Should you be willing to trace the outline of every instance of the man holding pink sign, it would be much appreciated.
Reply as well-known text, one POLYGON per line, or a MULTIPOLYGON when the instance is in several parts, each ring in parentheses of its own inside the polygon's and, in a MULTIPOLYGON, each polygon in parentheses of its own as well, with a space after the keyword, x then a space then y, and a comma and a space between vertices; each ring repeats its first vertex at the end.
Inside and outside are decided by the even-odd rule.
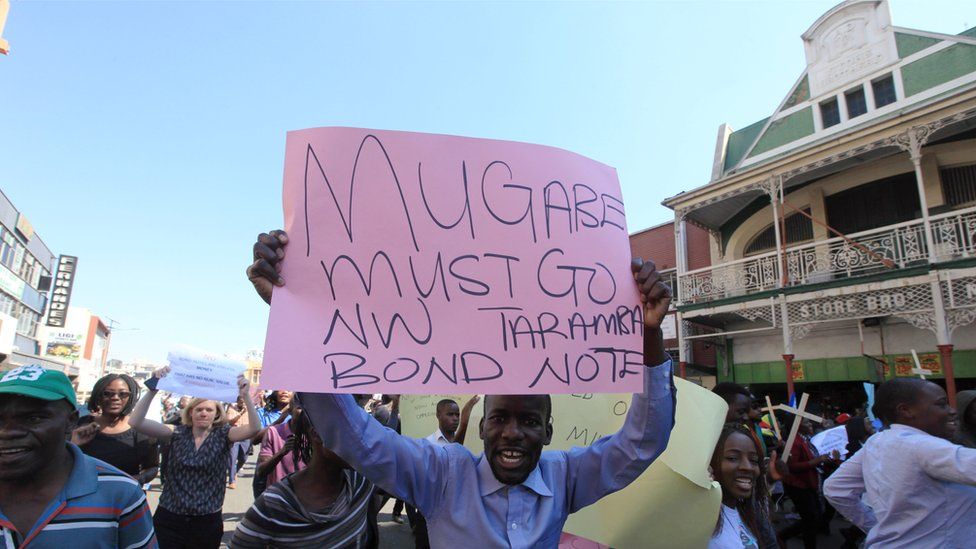
POLYGON ((289 133, 285 169, 285 229, 258 236, 248 276, 263 299, 273 303, 265 352, 265 375, 271 385, 302 391, 298 396, 324 444, 379 487, 413 504, 426 516, 433 547, 475 542, 482 547, 556 547, 567 516, 630 484, 665 450, 674 422, 675 392, 660 327, 672 297, 652 262, 630 261, 622 202, 613 169, 569 152, 535 145, 396 132, 327 128, 289 133), (486 452, 477 457, 458 444, 442 446, 401 436, 373 421, 347 392, 406 393, 485 392, 485 414, 479 430, 486 452), (582 449, 542 452, 553 438, 551 393, 636 391, 621 430, 582 449))

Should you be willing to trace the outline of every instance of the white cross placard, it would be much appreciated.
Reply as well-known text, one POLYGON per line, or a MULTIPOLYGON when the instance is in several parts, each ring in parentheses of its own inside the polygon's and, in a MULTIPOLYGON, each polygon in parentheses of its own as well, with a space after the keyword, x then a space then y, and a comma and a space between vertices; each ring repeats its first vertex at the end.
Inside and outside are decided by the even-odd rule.
POLYGON ((823 424, 824 418, 805 411, 809 395, 804 392, 801 397, 798 407, 794 408, 790 406, 781 404, 775 408, 785 411, 794 415, 793 421, 783 454, 780 458, 784 463, 788 460, 800 426, 800 422, 805 418, 823 424))

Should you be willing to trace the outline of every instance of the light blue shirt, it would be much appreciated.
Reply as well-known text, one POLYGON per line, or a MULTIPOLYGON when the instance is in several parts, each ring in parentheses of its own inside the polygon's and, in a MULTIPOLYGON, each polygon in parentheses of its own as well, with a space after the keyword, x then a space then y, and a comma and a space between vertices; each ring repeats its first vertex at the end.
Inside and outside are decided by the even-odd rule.
POLYGON ((275 409, 271 410, 264 408, 259 408, 257 412, 262 428, 267 428, 276 422, 282 415, 283 411, 275 409))
POLYGON ((869 438, 862 448, 843 464, 824 484, 824 494, 834 507, 853 523, 868 533, 865 546, 873 548, 935 548, 958 549, 976 547, 976 450, 963 447, 903 424, 894 424, 890 428, 869 438))
POLYGON ((591 446, 563 451, 544 451, 536 468, 520 485, 507 485, 496 480, 484 455, 475 456, 460 444, 438 446, 425 439, 410 439, 383 427, 358 406, 350 395, 300 393, 301 403, 325 445, 382 489, 415 505, 426 518, 432 547, 556 547, 564 524, 569 515, 630 484, 665 450, 674 422, 675 392, 671 377, 671 360, 645 371, 643 393, 634 394, 625 422, 620 431, 595 441, 591 446))

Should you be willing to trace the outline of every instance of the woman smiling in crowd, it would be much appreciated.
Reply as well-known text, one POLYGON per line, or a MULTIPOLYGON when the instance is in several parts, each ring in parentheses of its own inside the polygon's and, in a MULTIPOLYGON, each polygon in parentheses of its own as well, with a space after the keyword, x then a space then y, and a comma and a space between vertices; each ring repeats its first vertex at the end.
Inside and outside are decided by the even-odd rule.
POLYGON ((129 375, 109 374, 98 380, 93 387, 87 406, 92 415, 81 419, 71 435, 71 442, 79 446, 84 453, 113 465, 134 478, 141 484, 146 485, 157 475, 159 464, 158 444, 155 440, 139 433, 129 425, 129 417, 138 394, 138 385, 129 375))
POLYGON ((778 547, 769 519, 768 510, 768 494, 760 444, 753 433, 746 427, 737 423, 727 423, 723 428, 711 461, 711 472, 721 485, 722 493, 722 506, 712 538, 708 544, 709 549, 763 549, 778 547))

